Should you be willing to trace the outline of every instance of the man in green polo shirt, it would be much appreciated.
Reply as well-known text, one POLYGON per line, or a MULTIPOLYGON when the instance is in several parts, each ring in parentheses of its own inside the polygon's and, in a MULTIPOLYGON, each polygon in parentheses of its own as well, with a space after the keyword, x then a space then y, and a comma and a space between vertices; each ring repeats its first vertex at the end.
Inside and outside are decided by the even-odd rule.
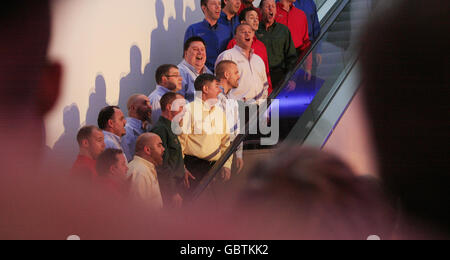
POLYGON ((183 183, 189 187, 188 178, 195 178, 185 169, 182 148, 177 135, 175 135, 172 129, 172 122, 183 118, 183 113, 186 102, 183 96, 175 93, 169 92, 162 97, 160 102, 162 114, 160 118, 151 131, 161 137, 165 152, 163 156, 163 165, 157 169, 163 199, 165 205, 172 205, 178 209, 183 203, 182 193, 183 189, 183 183))
POLYGON ((267 49, 270 71, 273 87, 274 89, 279 87, 280 82, 284 80, 285 75, 295 66, 298 58, 295 46, 289 28, 282 24, 275 22, 277 12, 275 0, 262 0, 260 7, 262 15, 262 21, 256 34, 257 38, 264 43, 267 49))

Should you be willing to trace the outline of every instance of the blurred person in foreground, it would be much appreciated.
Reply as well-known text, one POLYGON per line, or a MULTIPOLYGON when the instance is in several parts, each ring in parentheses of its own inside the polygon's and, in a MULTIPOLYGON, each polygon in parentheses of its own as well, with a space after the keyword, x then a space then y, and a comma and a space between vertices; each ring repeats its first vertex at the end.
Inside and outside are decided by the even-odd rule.
POLYGON ((393 212, 388 206, 381 187, 376 179, 359 177, 352 171, 350 167, 337 157, 314 149, 297 147, 285 147, 277 151, 270 160, 258 163, 250 173, 249 180, 238 201, 238 211, 243 217, 237 217, 236 226, 240 226, 245 239, 256 237, 260 239, 348 239, 365 240, 372 235, 376 235, 384 239, 391 239, 394 228, 395 220, 393 212))
POLYGON ((450 29, 448 14, 450 10, 450 2, 435 0, 427 1, 410 0, 393 3, 385 2, 387 7, 373 18, 362 38, 362 62, 363 76, 366 83, 364 89, 368 112, 376 143, 382 179, 394 198, 399 198, 405 219, 403 228, 399 230, 399 237, 405 237, 410 230, 418 229, 418 235, 437 233, 436 236, 450 237, 450 175, 448 146, 449 142, 450 125, 448 120, 449 106, 449 85, 450 56, 449 54, 450 38, 447 33, 450 29), (417 31, 426 32, 428 41, 417 41, 417 31))
POLYGON ((50 1, 18 0, 5 3, 0 10, 0 33, 2 37, 0 45, 0 126, 2 133, 0 140, 9 149, 0 158, 0 239, 51 239, 64 240, 71 235, 76 235, 83 239, 134 239, 153 238, 163 239, 187 237, 180 234, 183 225, 181 221, 166 225, 160 221, 158 225, 153 225, 154 215, 149 211, 113 200, 102 192, 72 181, 67 177, 67 173, 55 168, 45 166, 41 169, 45 141, 43 125, 44 118, 56 103, 60 90, 62 74, 62 66, 47 59, 47 50, 50 38, 51 24, 50 1))

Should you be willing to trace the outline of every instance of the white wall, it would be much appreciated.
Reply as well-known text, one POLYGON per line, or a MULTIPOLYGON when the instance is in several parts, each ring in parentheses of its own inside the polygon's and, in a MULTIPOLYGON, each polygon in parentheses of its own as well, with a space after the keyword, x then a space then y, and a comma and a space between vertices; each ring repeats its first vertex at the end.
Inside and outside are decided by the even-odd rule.
POLYGON ((99 110, 107 105, 120 105, 125 111, 126 98, 135 93, 149 94, 155 87, 154 72, 158 66, 164 63, 178 64, 181 59, 184 34, 186 28, 191 24, 202 20, 203 16, 199 7, 200 0, 56 0, 53 5, 53 34, 50 49, 50 58, 61 62, 64 68, 64 76, 61 96, 56 106, 46 119, 46 143, 58 155, 74 158, 78 151, 75 141, 76 131, 85 124, 95 124, 99 110))

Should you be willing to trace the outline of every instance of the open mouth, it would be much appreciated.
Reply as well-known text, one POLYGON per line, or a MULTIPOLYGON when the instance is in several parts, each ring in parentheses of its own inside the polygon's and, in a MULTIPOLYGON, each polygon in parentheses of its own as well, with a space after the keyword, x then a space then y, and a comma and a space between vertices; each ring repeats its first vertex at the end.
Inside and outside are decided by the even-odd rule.
POLYGON ((250 42, 251 40, 251 38, 245 38, 245 41, 250 42))
POLYGON ((274 17, 274 13, 272 12, 269 13, 269 18, 273 19, 274 17))
POLYGON ((196 59, 198 61, 203 61, 203 58, 205 57, 201 56, 197 56, 196 59))

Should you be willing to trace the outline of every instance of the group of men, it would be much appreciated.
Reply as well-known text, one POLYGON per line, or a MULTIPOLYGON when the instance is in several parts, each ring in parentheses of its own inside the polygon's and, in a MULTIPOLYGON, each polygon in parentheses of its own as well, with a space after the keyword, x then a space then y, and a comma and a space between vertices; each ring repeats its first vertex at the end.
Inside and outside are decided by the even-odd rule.
MULTIPOLYGON (((98 126, 86 126, 81 129, 77 137, 80 148, 80 154, 72 169, 72 176, 101 185, 120 197, 131 197, 157 210, 165 206, 180 207, 192 193, 214 165, 222 156, 242 129, 238 102, 257 105, 268 98, 273 86, 277 86, 284 76, 296 63, 299 56, 311 45, 307 17, 304 12, 294 6, 295 0, 283 0, 276 4, 274 0, 262 0, 259 9, 253 7, 252 1, 230 0, 201 0, 201 6, 206 19, 202 22, 192 25, 186 30, 183 59, 178 66, 169 64, 161 65, 155 72, 156 89, 148 96, 140 94, 131 95, 127 103, 128 119, 118 106, 108 106, 101 110, 98 117, 98 126)), ((230 181, 232 172, 240 173, 244 166, 242 144, 238 150, 224 165, 220 175, 224 181, 230 181)))

